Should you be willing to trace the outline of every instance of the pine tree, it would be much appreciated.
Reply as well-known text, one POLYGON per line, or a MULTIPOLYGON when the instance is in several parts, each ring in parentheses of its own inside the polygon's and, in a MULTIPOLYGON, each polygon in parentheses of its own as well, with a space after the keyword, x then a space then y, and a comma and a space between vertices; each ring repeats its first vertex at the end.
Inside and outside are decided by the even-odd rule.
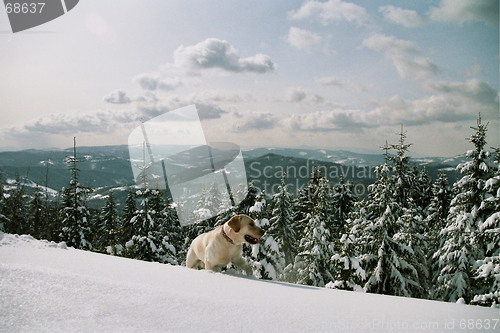
POLYGON ((10 192, 10 196, 5 200, 5 206, 4 208, 7 219, 7 223, 5 226, 5 231, 9 233, 18 234, 29 234, 30 230, 29 230, 27 210, 26 207, 26 195, 24 187, 18 175, 14 184, 14 189, 10 192))
POLYGON ((425 166, 419 172, 417 167, 415 165, 413 172, 414 175, 418 175, 415 186, 415 194, 413 198, 416 206, 422 216, 427 216, 428 212, 429 206, 433 197, 432 184, 432 180, 428 175, 425 166))
POLYGON ((266 279, 276 280, 281 273, 284 267, 284 256, 280 249, 278 244, 273 236, 269 232, 271 224, 268 218, 270 214, 270 205, 264 190, 257 195, 256 200, 253 206, 249 208, 249 214, 255 221, 257 225, 265 231, 264 235, 261 238, 259 243, 251 246, 251 255, 255 260, 253 264, 254 268, 254 275, 259 278, 266 279))
POLYGON ((176 256, 176 249, 168 242, 168 235, 162 235, 161 230, 161 216, 162 206, 161 193, 156 190, 151 190, 146 188, 145 190, 138 190, 136 194, 138 195, 141 201, 139 207, 130 221, 134 226, 133 230, 134 234, 131 238, 125 245, 125 255, 132 258, 147 261, 152 261, 164 263, 177 264, 176 256))
POLYGON ((479 231, 476 238, 475 243, 483 247, 485 255, 485 259, 479 258, 476 262, 476 266, 475 277, 479 285, 478 289, 475 294, 472 303, 482 305, 500 307, 500 148, 494 148, 495 152, 495 162, 496 168, 493 174, 485 183, 484 190, 487 192, 479 209, 484 212, 487 217, 479 226, 479 231))
POLYGON ((122 214, 120 218, 119 234, 119 238, 120 244, 124 245, 127 241, 131 239, 134 233, 134 225, 131 221, 135 214, 137 210, 136 199, 136 192, 130 189, 129 189, 122 214))
POLYGON ((32 195, 28 202, 28 223, 31 235, 35 238, 39 239, 43 239, 44 229, 47 228, 47 213, 44 201, 44 195, 40 187, 36 186, 32 195))
POLYGON ((66 159, 69 168, 71 173, 71 179, 69 185, 62 190, 61 218, 62 224, 62 229, 60 235, 61 239, 66 242, 68 246, 72 246, 79 249, 92 250, 91 238, 90 220, 91 216, 86 204, 87 196, 91 190, 80 185, 78 181, 78 176, 79 170, 76 165, 80 161, 76 156, 76 139, 74 139, 74 154, 66 159))
POLYGON ((417 271, 408 259, 414 252, 405 239, 406 233, 403 227, 402 214, 403 210, 398 201, 402 201, 399 196, 407 191, 394 181, 395 177, 391 174, 395 168, 384 164, 375 168, 377 176, 376 182, 369 187, 369 195, 363 207, 353 215, 353 222, 359 229, 359 235, 356 239, 359 247, 359 259, 366 273, 366 280, 364 287, 365 291, 383 294, 403 296, 411 296, 412 287, 418 283, 417 271), (396 200, 395 195, 396 193, 400 199, 396 200))
POLYGON ((304 235, 300 242, 298 254, 296 255, 293 267, 296 282, 303 284, 323 287, 329 282, 334 280, 335 274, 331 258, 334 254, 333 244, 327 222, 328 220, 325 213, 329 202, 329 187, 327 178, 322 177, 318 179, 317 189, 311 184, 310 188, 314 194, 311 212, 307 214, 305 218, 302 222, 305 227, 304 235))
POLYGON ((321 174, 319 168, 315 167, 312 172, 308 183, 303 187, 299 191, 298 195, 295 200, 293 213, 295 217, 294 229, 299 241, 303 236, 305 231, 306 225, 304 224, 308 215, 313 211, 315 204, 317 200, 318 191, 321 174))
POLYGON ((297 241, 296 234, 293 225, 294 217, 292 209, 292 204, 293 200, 292 196, 288 191, 287 186, 285 182, 286 176, 287 175, 283 174, 277 193, 272 196, 272 209, 269 229, 265 234, 272 236, 277 243, 280 250, 284 256, 285 266, 293 263, 294 258, 296 254, 296 247, 295 245, 297 241))
POLYGON ((0 232, 1 232, 5 231, 5 227, 8 225, 9 221, 7 217, 5 215, 5 201, 4 190, 3 175, 0 169, 0 232))
MULTIPOLYGON (((341 238, 336 244, 336 254, 332 256, 333 265, 335 266, 335 280, 332 282, 327 284, 326 287, 334 289, 353 290, 362 290, 361 284, 366 278, 366 272, 361 266, 358 258, 359 234, 358 224, 354 223, 352 219, 348 218, 344 225, 346 232, 342 234, 341 238)), ((361 204, 359 201, 354 207, 355 211, 361 204)))
POLYGON ((428 208, 428 214, 424 222, 427 226, 427 235, 428 245, 427 258, 429 270, 429 282, 432 287, 430 291, 431 297, 434 293, 433 289, 436 284, 439 273, 439 266, 437 261, 432 259, 433 254, 441 248, 442 248, 444 240, 440 236, 440 232, 445 228, 451 199, 451 192, 448 185, 448 180, 445 173, 441 172, 432 187, 432 191, 433 195, 428 208))
POLYGON ((452 201, 446 227, 441 231, 440 235, 444 240, 443 246, 433 255, 439 262, 439 274, 435 294, 436 298, 446 301, 455 302, 461 298, 467 303, 471 301, 472 297, 478 290, 478 284, 473 278, 476 259, 483 259, 485 255, 484 250, 481 245, 477 243, 477 234, 479 227, 488 218, 480 208, 487 193, 484 189, 490 174, 487 160, 490 152, 485 151, 487 125, 481 123, 480 116, 476 127, 471 127, 475 132, 468 140, 474 145, 474 149, 465 153, 469 160, 457 166, 458 171, 464 176, 454 184, 454 190, 456 194, 452 201))
POLYGON ((353 193, 353 184, 350 182, 346 182, 344 178, 341 176, 339 183, 335 185, 333 189, 331 205, 332 209, 331 215, 332 219, 331 229, 331 233, 333 237, 334 244, 338 245, 340 238, 346 231, 346 223, 350 215, 353 211, 356 202, 356 198, 353 193))
POLYGON ((99 213, 96 239, 94 249, 115 255, 121 253, 122 247, 119 243, 118 231, 119 225, 119 218, 116 204, 113 193, 110 190, 103 207, 99 213))

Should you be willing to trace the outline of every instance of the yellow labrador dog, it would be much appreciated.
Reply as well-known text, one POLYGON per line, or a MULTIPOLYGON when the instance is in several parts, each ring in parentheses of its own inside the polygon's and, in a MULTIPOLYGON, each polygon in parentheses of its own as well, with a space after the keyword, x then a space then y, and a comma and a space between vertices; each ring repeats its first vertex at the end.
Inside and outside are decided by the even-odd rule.
POLYGON ((186 265, 189 268, 202 268, 217 271, 231 263, 245 271, 247 275, 252 275, 252 268, 247 264, 241 256, 242 246, 244 242, 251 244, 257 244, 264 233, 262 229, 255 225, 255 221, 246 215, 240 214, 233 217, 223 225, 215 228, 215 229, 197 236, 192 242, 188 251, 186 265))

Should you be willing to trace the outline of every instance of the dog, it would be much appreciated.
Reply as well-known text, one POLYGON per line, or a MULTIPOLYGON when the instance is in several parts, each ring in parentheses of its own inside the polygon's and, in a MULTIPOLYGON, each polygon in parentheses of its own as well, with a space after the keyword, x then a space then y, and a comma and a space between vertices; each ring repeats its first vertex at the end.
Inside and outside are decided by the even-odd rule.
POLYGON ((226 223, 196 237, 191 244, 187 254, 186 267, 196 269, 205 269, 215 271, 219 271, 231 262, 237 267, 244 270, 248 276, 252 275, 252 269, 241 256, 242 244, 245 242, 252 245, 257 244, 264 233, 264 231, 256 225, 255 221, 246 215, 242 214, 231 217, 226 223))

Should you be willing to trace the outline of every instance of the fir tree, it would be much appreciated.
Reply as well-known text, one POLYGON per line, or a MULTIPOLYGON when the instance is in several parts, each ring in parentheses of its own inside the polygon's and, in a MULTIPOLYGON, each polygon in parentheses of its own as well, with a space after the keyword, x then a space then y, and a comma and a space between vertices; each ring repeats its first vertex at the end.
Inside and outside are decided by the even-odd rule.
POLYGON ((485 259, 479 258, 476 262, 475 278, 478 284, 478 289, 475 294, 472 303, 482 305, 489 306, 500 307, 500 149, 495 148, 495 161, 496 167, 493 174, 485 183, 485 188, 486 194, 480 207, 487 217, 479 226, 479 231, 474 242, 483 248, 485 255, 485 259))
POLYGON ((162 235, 161 230, 161 216, 162 206, 161 193, 156 190, 144 189, 136 191, 140 199, 140 206, 130 221, 134 226, 133 230, 134 234, 126 244, 125 254, 129 257, 146 261, 151 261, 174 264, 177 264, 176 256, 176 250, 169 242, 168 235, 162 235))
MULTIPOLYGON (((358 224, 354 223, 352 219, 347 219, 345 225, 346 232, 342 234, 341 239, 337 242, 336 251, 337 252, 331 259, 335 268, 335 280, 332 282, 327 284, 326 287, 334 289, 353 290, 362 290, 361 284, 366 278, 366 273, 360 264, 358 257, 358 252, 357 247, 359 243, 358 239, 359 235, 358 224)), ((361 205, 358 202, 355 207, 361 205)))
POLYGON ((44 230, 48 227, 47 214, 46 207, 44 201, 44 195, 42 191, 39 186, 36 186, 32 195, 28 203, 28 223, 31 235, 35 238, 39 239, 43 239, 44 234, 44 230))
POLYGON ((135 214, 137 210, 136 199, 136 194, 133 190, 129 189, 122 214, 120 219, 119 236, 120 244, 124 245, 127 241, 131 239, 134 233, 134 225, 131 221, 135 214))
POLYGON ((296 247, 295 245, 297 241, 296 234, 293 225, 294 217, 292 209, 292 204, 293 200, 292 196, 288 191, 287 186, 285 182, 286 176, 287 175, 283 174, 277 193, 272 196, 272 209, 269 229, 265 234, 272 236, 277 243, 280 250, 284 256, 285 266, 293 263, 294 258, 296 254, 296 247))
POLYGON ((5 215, 5 201, 4 190, 3 175, 1 171, 0 172, 0 232, 1 232, 5 231, 5 227, 8 225, 9 221, 7 217, 5 215))
MULTIPOLYGON (((370 192, 364 207, 354 214, 354 224, 358 225, 359 235, 356 240, 359 247, 359 259, 366 273, 366 280, 364 287, 365 291, 383 294, 403 296, 411 296, 411 287, 417 283, 417 272, 407 258, 413 254, 413 250, 406 243, 402 222, 400 218, 402 210, 393 195, 398 192, 395 187, 395 183, 391 178, 392 167, 385 164, 374 169, 377 175, 375 183, 368 188, 370 192)), ((405 191, 401 187, 399 191, 405 191)))
POLYGON ((61 213, 62 229, 60 235, 61 239, 69 245, 79 249, 92 250, 91 238, 90 219, 90 213, 86 205, 87 196, 91 190, 80 185, 78 181, 79 170, 76 165, 80 161, 76 156, 76 137, 74 143, 73 156, 68 157, 65 162, 67 163, 71 173, 71 179, 69 185, 62 190, 62 198, 61 213))
MULTIPOLYGON (((439 271, 439 266, 437 261, 432 259, 433 254, 441 248, 442 248, 444 240, 440 236, 440 232, 445 228, 451 199, 451 192, 448 186, 448 180, 445 173, 441 172, 432 187, 432 191, 433 195, 428 208, 428 214, 424 222, 427 226, 427 237, 428 245, 427 258, 429 270, 429 280, 432 287, 431 289, 435 286, 439 271)), ((434 293, 433 290, 429 290, 431 295, 434 293)))
POLYGON ((462 297, 467 303, 471 301, 472 297, 478 290, 478 284, 473 278, 476 259, 483 259, 485 255, 484 250, 481 245, 477 243, 477 233, 479 228, 487 218, 484 211, 480 209, 482 203, 487 193, 484 189, 490 173, 487 161, 490 152, 485 151, 487 125, 481 123, 481 118, 478 118, 477 127, 472 127, 475 132, 469 139, 475 148, 465 153, 469 160, 457 166, 458 171, 464 176, 454 184, 454 191, 456 195, 451 202, 450 213, 447 220, 447 226, 441 231, 440 235, 444 240, 443 246, 433 255, 439 262, 439 274, 435 294, 436 298, 446 301, 455 302, 462 297))
POLYGON ((311 183, 310 189, 314 191, 314 195, 312 203, 313 207, 302 222, 305 227, 304 235, 299 244, 299 250, 294 262, 293 269, 296 276, 292 277, 297 283, 323 287, 329 282, 335 279, 334 267, 330 259, 334 254, 333 244, 327 222, 327 217, 325 213, 329 198, 329 191, 328 180, 323 177, 318 179, 316 190, 311 183))
POLYGON ((342 176, 339 183, 334 186, 333 191, 331 205, 333 211, 331 213, 332 218, 331 231, 334 243, 338 244, 341 237, 346 231, 345 225, 351 213, 353 212, 356 199, 353 193, 353 184, 350 182, 346 182, 342 176))
POLYGON ((27 212, 24 186, 20 180, 18 175, 14 184, 14 189, 10 192, 10 196, 5 200, 5 206, 4 208, 7 219, 7 223, 5 226, 5 231, 9 233, 18 234, 27 234, 30 232, 28 222, 28 217, 27 212))
POLYGON ((261 192, 257 197, 254 206, 250 207, 249 212, 250 216, 255 219, 256 224, 265 231, 258 244, 252 246, 252 256, 255 260, 254 267, 254 275, 263 279, 267 279, 276 280, 283 270, 284 266, 284 256, 275 238, 269 231, 271 224, 268 218, 270 206, 266 197, 265 192, 261 192))
POLYGON ((119 242, 118 232, 119 224, 119 218, 116 204, 113 193, 110 190, 104 204, 104 205, 99 213, 97 230, 95 249, 97 250, 104 251, 110 254, 120 254, 122 248, 119 242))

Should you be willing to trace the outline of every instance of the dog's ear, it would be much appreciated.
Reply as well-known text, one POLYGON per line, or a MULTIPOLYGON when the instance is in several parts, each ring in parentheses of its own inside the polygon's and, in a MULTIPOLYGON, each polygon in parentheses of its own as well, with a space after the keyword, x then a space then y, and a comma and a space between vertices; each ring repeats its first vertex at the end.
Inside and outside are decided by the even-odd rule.
POLYGON ((233 216, 228 222, 228 224, 235 232, 239 232, 239 231, 241 228, 241 215, 235 215, 237 216, 233 216))

